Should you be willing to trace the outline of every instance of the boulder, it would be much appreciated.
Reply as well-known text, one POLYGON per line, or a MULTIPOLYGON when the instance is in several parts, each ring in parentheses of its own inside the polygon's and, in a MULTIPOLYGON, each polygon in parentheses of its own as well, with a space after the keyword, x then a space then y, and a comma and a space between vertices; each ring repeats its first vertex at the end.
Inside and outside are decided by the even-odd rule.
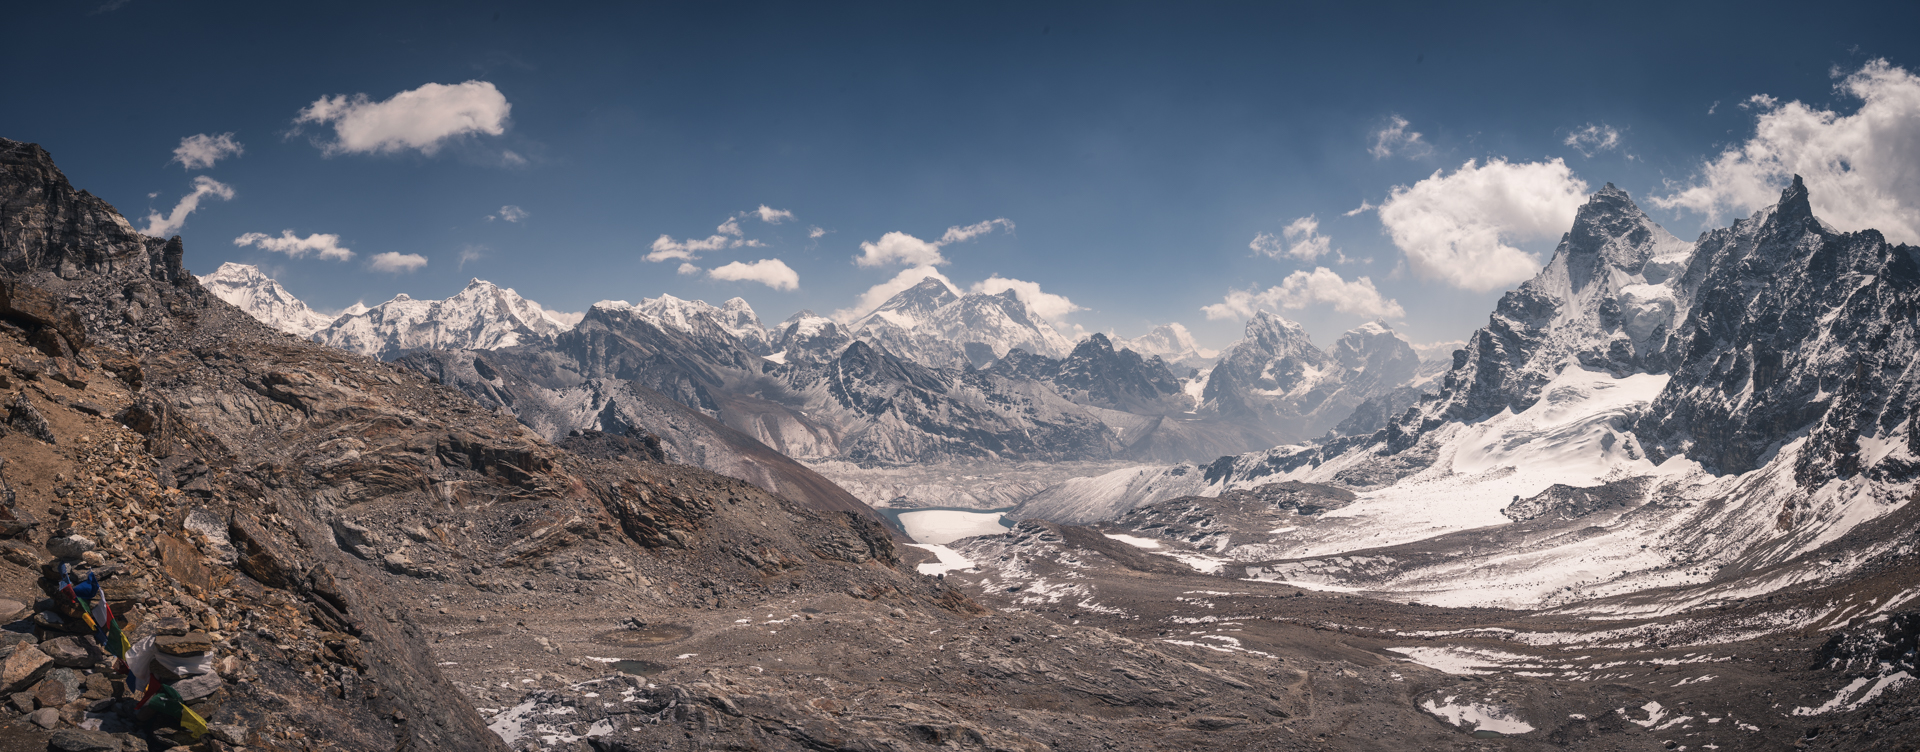
POLYGON ((79 559, 84 553, 94 550, 96 543, 90 539, 78 534, 51 538, 46 544, 46 548, 57 557, 64 559, 79 559))
POLYGON ((39 649, 50 657, 56 666, 78 668, 88 668, 93 666, 97 659, 93 650, 86 638, 78 636, 66 636, 48 640, 39 644, 39 649))
POLYGON ((61 668, 49 671, 47 675, 33 687, 32 692, 36 706, 43 708, 61 708, 79 697, 82 691, 79 678, 71 669, 61 668))
POLYGON ((195 631, 184 635, 163 635, 155 639, 155 646, 161 652, 170 655, 183 656, 203 654, 212 649, 212 640, 205 632, 195 631))
POLYGON ((4 662, 0 662, 0 693, 10 693, 22 691, 39 681, 53 666, 53 659, 35 646, 23 644, 17 647, 13 653, 4 662))
POLYGON ((173 688, 180 693, 182 700, 186 702, 194 702, 212 695, 225 684, 217 673, 210 672, 186 678, 172 684, 173 688))
POLYGON ((55 752, 121 752, 123 746, 120 739, 111 734, 95 730, 73 729, 64 729, 54 733, 48 741, 48 750, 55 752))
POLYGON ((59 725, 60 720, 58 708, 47 707, 37 710, 28 715, 28 720, 34 724, 44 729, 52 729, 59 725))

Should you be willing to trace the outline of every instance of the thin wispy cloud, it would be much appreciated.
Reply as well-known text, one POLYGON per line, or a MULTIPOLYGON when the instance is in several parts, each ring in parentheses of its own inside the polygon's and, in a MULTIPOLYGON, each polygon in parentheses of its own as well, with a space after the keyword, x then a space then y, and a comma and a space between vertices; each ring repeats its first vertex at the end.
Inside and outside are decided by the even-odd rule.
POLYGON ((151 212, 147 218, 148 225, 140 231, 148 236, 165 237, 173 234, 185 225, 187 217, 197 210, 204 199, 230 200, 236 195, 232 187, 203 175, 194 177, 194 189, 182 198, 169 213, 163 216, 157 212, 151 212))
POLYGON ((1595 154, 1618 149, 1621 144, 1621 133, 1615 128, 1605 124, 1595 124, 1589 123, 1583 127, 1572 130, 1563 141, 1564 145, 1571 147, 1585 157, 1591 157, 1595 154))
POLYGON ((1410 122, 1401 116, 1395 115, 1390 117, 1388 126, 1374 132, 1369 152, 1376 160, 1396 155, 1411 157, 1424 156, 1431 153, 1430 145, 1425 141, 1422 134, 1410 129, 1410 122))
POLYGON ((531 216, 529 212, 515 205, 504 205, 497 212, 486 217, 486 221, 493 221, 497 219, 512 223, 519 223, 531 216))
POLYGON ((1255 252, 1273 258, 1288 257, 1304 261, 1313 261, 1331 251, 1331 239, 1318 233, 1318 222, 1314 216, 1310 215, 1295 220, 1283 229, 1280 237, 1265 233, 1258 233, 1248 246, 1255 252))

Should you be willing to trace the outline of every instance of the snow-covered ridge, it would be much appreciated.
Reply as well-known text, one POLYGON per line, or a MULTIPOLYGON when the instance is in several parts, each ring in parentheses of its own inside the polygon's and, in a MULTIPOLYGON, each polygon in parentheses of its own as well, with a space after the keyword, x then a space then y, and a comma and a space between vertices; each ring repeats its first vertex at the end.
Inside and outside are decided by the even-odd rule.
MULTIPOLYGON (((1351 504, 1286 525, 1217 536, 1211 553, 1240 562, 1245 576, 1325 589, 1373 591, 1440 605, 1547 606, 1595 618, 1654 618, 1721 601, 1843 578, 1901 542, 1847 535, 1907 504, 1920 477, 1920 371, 1920 332, 1906 312, 1920 307, 1920 261, 1912 248, 1889 245, 1875 232, 1841 234, 1812 217, 1798 180, 1777 205, 1689 244, 1672 238, 1611 185, 1593 195, 1545 269, 1502 299, 1485 328, 1472 335, 1438 391, 1377 433, 1224 458, 1204 468, 1186 465, 1118 471, 1043 494, 1020 510, 1054 519, 1115 519, 1134 506, 1289 481, 1329 484, 1360 492, 1351 504)), ((1285 327, 1268 327, 1251 339, 1287 343, 1285 327)))
POLYGON ((391 358, 411 351, 429 349, 492 349, 549 340, 577 324, 581 314, 553 313, 513 291, 475 278, 461 292, 443 300, 417 300, 405 294, 360 311, 350 311, 312 336, 316 341, 374 357, 391 358))
POLYGON ((227 262, 210 274, 198 277, 200 284, 217 297, 240 308, 264 323, 296 336, 307 337, 327 327, 334 318, 313 310, 286 290, 276 281, 265 275, 257 266, 227 262))

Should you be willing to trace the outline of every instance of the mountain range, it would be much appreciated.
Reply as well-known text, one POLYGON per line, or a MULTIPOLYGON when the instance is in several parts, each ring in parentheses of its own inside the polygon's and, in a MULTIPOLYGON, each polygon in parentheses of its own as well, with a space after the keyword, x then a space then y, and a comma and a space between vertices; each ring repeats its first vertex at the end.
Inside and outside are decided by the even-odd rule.
POLYGON ((1409 344, 1377 322, 1349 331, 1330 352, 1316 348, 1297 325, 1263 312, 1248 322, 1247 339, 1227 349, 1216 367, 1181 326, 1164 326, 1122 346, 1101 333, 1071 343, 1013 292, 962 294, 935 277, 923 280, 847 324, 804 311, 771 328, 739 297, 714 305, 664 296, 639 302, 603 301, 577 316, 550 311, 510 290, 479 279, 445 301, 417 300, 404 295, 372 307, 355 307, 327 323, 257 269, 230 263, 202 280, 209 290, 285 331, 370 356, 417 364, 555 438, 574 430, 655 431, 681 457, 714 470, 741 472, 762 449, 749 446, 722 460, 710 422, 788 458, 891 464, 961 459, 1199 461, 1324 434, 1369 399, 1402 399, 1418 363, 1409 344), (698 412, 706 421, 655 421, 663 401, 698 412), (1186 363, 1179 375, 1161 353, 1186 363), (650 392, 636 399, 634 385, 650 392))
POLYGON ((1796 178, 1774 205, 1690 243, 1672 237, 1611 184, 1591 196, 1544 269, 1500 300, 1486 326, 1470 336, 1436 389, 1374 431, 1222 458, 1210 464, 1141 467, 1066 482, 1029 500, 1011 515, 1069 521, 1123 520, 1133 509, 1302 481, 1348 489, 1356 494, 1337 513, 1301 515, 1297 524, 1212 538, 1214 551, 1263 578, 1409 596, 1445 605, 1560 606, 1579 614, 1665 613, 1783 587, 1818 588, 1864 575, 1908 544, 1888 532, 1920 480, 1920 374, 1920 249, 1888 243, 1876 230, 1842 233, 1812 215, 1806 186, 1796 178))

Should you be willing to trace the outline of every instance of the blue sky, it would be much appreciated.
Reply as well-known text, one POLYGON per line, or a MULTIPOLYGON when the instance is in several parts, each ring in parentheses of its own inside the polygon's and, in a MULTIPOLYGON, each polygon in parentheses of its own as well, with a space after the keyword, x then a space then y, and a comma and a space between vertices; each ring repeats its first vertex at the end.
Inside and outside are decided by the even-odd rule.
POLYGON ((799 309, 842 311, 919 260, 964 288, 997 276, 1058 315, 1062 327, 1137 336, 1154 323, 1181 322, 1214 347, 1236 337, 1245 312, 1266 306, 1305 324, 1323 345, 1347 328, 1383 314, 1415 343, 1457 339, 1484 323, 1495 299, 1550 252, 1581 193, 1615 182, 1684 240, 1743 212, 1787 171, 1839 164, 1808 183, 1845 221, 1913 242, 1916 166, 1914 4, 1835 6, 1489 5, 1465 12, 1427 4, 1304 11, 1275 4, 698 4, 611 8, 587 5, 223 5, 135 1, 18 8, 0 62, 11 75, 0 105, 0 136, 44 144, 76 184, 106 198, 143 228, 207 181, 197 209, 182 215, 190 268, 206 273, 226 260, 259 264, 315 308, 450 294, 478 275, 554 308, 577 311, 600 299, 745 297, 770 324, 799 309), (228 134, 239 155, 199 146, 212 165, 172 160, 186 137, 228 134), (647 262, 661 235, 675 243, 717 237, 720 248, 647 262), (792 290, 765 263, 719 280, 712 269, 776 258, 798 281, 792 290), (1795 139, 1786 158, 1722 152, 1771 145, 1795 139), (947 229, 1007 220, 936 246, 947 229), (739 235, 716 231, 734 217, 739 235))

